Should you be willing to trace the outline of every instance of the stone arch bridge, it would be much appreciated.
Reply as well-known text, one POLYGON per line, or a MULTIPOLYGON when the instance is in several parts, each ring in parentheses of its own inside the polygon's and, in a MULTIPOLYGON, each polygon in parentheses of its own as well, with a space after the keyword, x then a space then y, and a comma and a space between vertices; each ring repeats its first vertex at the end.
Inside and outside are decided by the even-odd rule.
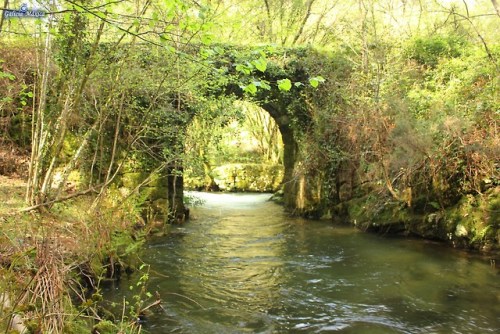
MULTIPOLYGON (((284 172, 283 187, 285 208, 292 214, 314 218, 322 216, 321 184, 320 173, 302 168, 304 159, 303 142, 314 126, 313 113, 308 100, 319 94, 324 94, 324 89, 312 87, 309 83, 310 78, 319 75, 326 77, 325 66, 332 63, 331 57, 307 48, 265 50, 261 47, 258 51, 228 46, 217 46, 205 61, 213 66, 215 74, 208 74, 206 79, 209 84, 205 94, 214 96, 233 95, 240 99, 253 102, 269 113, 279 127, 284 145, 284 172), (252 94, 245 93, 241 86, 254 82, 258 90, 252 94), (289 80, 292 85, 289 90, 279 89, 278 84, 281 80, 289 80), (266 64, 265 69, 261 66, 264 59, 266 64), (260 69, 255 64, 260 61, 260 69)), ((167 200, 170 218, 181 220, 184 216, 185 208, 183 203, 184 189, 181 162, 169 166, 161 175, 164 191, 160 196, 167 200)), ((172 98, 174 106, 186 109, 192 117, 196 114, 182 98, 172 98)), ((189 120, 178 126, 185 127, 189 124, 189 120)), ((182 143, 177 148, 183 150, 182 143)))

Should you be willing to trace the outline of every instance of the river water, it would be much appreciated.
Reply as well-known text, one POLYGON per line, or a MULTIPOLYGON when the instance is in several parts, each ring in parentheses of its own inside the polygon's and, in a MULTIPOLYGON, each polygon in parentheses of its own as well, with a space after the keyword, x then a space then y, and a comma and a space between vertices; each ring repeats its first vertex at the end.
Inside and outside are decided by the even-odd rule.
MULTIPOLYGON (((326 221, 310 221, 288 217, 280 206, 268 201, 269 194, 242 194, 190 193, 204 201, 203 206, 192 209, 193 220, 180 227, 175 227, 170 235, 152 241, 143 252, 142 259, 151 265, 148 290, 159 292, 163 301, 162 308, 150 312, 144 328, 151 333, 369 333, 500 333, 500 276, 487 259, 420 240, 388 238, 360 232, 350 227, 338 227, 326 221)), ((111 292, 110 298, 119 300, 128 294, 129 283, 125 282, 111 292)))

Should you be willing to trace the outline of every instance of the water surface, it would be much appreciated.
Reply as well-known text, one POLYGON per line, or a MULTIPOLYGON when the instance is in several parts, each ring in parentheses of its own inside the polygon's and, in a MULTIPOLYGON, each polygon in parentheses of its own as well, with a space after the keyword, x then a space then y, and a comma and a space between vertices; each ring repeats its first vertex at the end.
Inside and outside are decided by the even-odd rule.
MULTIPOLYGON (((205 201, 205 205, 192 210, 193 219, 183 226, 174 228, 171 235, 152 241, 141 256, 151 267, 151 277, 148 284, 149 291, 158 291, 163 301, 163 310, 156 310, 149 315, 145 328, 151 333, 434 333, 500 333, 500 277, 486 259, 419 240, 392 239, 360 232, 350 227, 339 227, 325 221, 308 221, 286 216, 280 206, 268 201, 269 194, 218 194, 192 193, 205 201)), ((111 292, 111 298, 121 300, 129 285, 125 283, 111 292)))

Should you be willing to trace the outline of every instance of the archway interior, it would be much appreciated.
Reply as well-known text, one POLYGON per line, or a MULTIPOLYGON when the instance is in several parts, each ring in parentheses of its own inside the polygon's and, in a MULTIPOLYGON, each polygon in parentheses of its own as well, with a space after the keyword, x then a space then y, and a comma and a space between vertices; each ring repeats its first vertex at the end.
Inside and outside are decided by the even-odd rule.
POLYGON ((230 99, 219 99, 215 101, 208 101, 198 108, 198 113, 191 121, 186 131, 184 183, 185 188, 191 190, 218 191, 258 192, 276 192, 280 187, 284 176, 283 157, 284 146, 279 127, 269 113, 254 103, 246 101, 230 99))

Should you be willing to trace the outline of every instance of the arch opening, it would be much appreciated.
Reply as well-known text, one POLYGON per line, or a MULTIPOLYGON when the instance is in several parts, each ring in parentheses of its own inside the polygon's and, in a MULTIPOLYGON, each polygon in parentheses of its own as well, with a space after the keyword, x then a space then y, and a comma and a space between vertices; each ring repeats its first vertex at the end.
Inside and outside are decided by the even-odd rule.
POLYGON ((284 163, 284 145, 279 125, 269 113, 257 104, 249 101, 234 99, 219 99, 202 104, 188 126, 186 132, 184 163, 184 187, 189 190, 220 191, 251 192, 275 192, 281 188, 285 172, 284 163))

